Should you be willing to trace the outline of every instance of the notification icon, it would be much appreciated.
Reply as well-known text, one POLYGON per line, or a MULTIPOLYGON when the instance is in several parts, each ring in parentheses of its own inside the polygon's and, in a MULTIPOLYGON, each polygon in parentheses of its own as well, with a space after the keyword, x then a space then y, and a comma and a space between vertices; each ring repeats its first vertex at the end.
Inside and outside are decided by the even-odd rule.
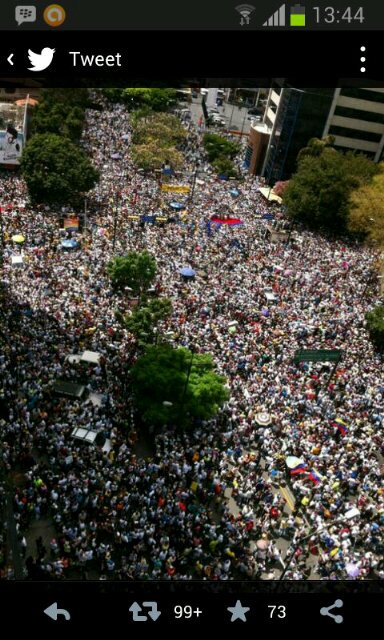
POLYGON ((52 27, 56 27, 61 26, 64 22, 66 18, 66 14, 65 10, 61 5, 55 4, 51 4, 45 8, 43 15, 44 20, 48 25, 52 27))

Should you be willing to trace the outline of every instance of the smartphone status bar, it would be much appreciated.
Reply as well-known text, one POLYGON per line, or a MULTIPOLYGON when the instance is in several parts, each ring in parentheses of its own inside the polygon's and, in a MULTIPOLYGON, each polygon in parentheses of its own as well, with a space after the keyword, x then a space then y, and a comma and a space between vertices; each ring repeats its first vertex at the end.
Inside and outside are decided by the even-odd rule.
POLYGON ((384 5, 374 0, 335 0, 325 3, 319 0, 282 2, 281 0, 251 0, 250 4, 232 0, 195 0, 189 4, 181 3, 177 0, 165 0, 160 3, 150 0, 144 3, 128 3, 124 0, 110 0, 107 5, 84 0, 80 4, 69 0, 60 0, 60 4, 50 4, 47 0, 42 3, 31 0, 19 1, 14 4, 4 3, 0 6, 0 22, 2 30, 30 31, 41 30, 79 30, 83 31, 98 30, 119 30, 123 29, 136 30, 228 30, 237 31, 290 30, 344 30, 348 31, 377 30, 384 25, 384 5))

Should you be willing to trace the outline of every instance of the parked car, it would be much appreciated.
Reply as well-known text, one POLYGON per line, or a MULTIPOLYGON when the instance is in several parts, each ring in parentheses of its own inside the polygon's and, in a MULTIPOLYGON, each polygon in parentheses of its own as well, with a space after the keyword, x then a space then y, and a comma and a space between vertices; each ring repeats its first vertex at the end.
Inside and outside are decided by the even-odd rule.
POLYGON ((224 127, 226 123, 225 122, 223 119, 219 118, 217 119, 209 118, 208 121, 208 125, 213 126, 220 127, 224 127))
POLYGON ((248 113, 247 120, 254 120, 256 122, 261 122, 263 117, 259 116, 250 115, 248 113))
POLYGON ((259 107, 253 107, 249 109, 248 110, 248 115, 259 115, 263 113, 263 108, 259 107))

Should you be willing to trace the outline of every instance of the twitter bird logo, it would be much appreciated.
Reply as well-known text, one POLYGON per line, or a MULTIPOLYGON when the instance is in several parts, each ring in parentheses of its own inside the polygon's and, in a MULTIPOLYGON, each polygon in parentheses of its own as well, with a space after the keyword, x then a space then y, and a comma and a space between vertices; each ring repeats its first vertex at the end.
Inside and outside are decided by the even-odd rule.
POLYGON ((28 50, 28 57, 32 67, 28 68, 28 70, 36 72, 42 71, 48 68, 53 60, 53 56, 56 50, 46 47, 41 52, 41 54, 34 53, 31 49, 28 50))

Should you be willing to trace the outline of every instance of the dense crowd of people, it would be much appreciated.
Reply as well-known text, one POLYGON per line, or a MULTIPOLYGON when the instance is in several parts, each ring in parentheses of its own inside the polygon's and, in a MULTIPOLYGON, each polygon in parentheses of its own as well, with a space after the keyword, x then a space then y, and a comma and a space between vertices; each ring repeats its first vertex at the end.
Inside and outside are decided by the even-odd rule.
POLYGON ((137 171, 131 162, 130 116, 123 106, 104 104, 102 110, 89 110, 82 143, 101 173, 100 183, 88 196, 78 248, 64 251, 60 242, 69 236, 58 219, 66 214, 30 206, 25 185, 18 173, 0 175, 0 198, 5 241, 0 296, 0 419, 2 464, 11 483, 17 532, 23 548, 31 523, 43 518, 52 519, 56 532, 48 549, 39 539, 35 553, 25 555, 26 574, 30 577, 152 579, 216 579, 277 577, 285 566, 285 579, 321 578, 326 579, 384 577, 383 381, 381 356, 374 350, 365 328, 364 314, 378 295, 376 284, 370 281, 375 255, 360 245, 299 230, 273 243, 270 231, 286 224, 283 210, 262 198, 258 178, 244 176, 235 195, 232 183, 217 179, 206 160, 198 133, 191 122, 186 123, 185 173, 169 181, 190 184, 196 179, 192 203, 187 195, 162 192, 158 177, 137 171), (134 337, 116 320, 116 311, 129 312, 130 294, 114 291, 105 269, 112 256, 145 249, 151 252, 157 259, 156 293, 171 298, 174 312, 161 329, 171 344, 213 354, 218 372, 226 377, 231 397, 215 418, 181 434, 171 423, 152 436, 153 453, 139 456, 136 439, 140 436, 126 375, 136 356, 134 337), (343 355, 333 377, 330 363, 293 363, 294 353, 300 349, 340 349, 343 355), (60 397, 54 389, 55 380, 80 381, 101 400, 60 397), (100 363, 81 369, 67 358, 69 354, 81 354, 85 349, 100 353, 100 363), (97 430, 103 438, 88 446, 72 435, 75 427, 97 430), (162 225, 142 222, 141 215, 158 215, 172 220, 162 225), (289 505, 278 487, 287 485, 295 496, 295 506, 289 505), (291 473, 286 459, 296 457, 302 473, 291 473), (178 271, 189 265, 197 276, 186 281, 178 271), (172 212, 171 201, 176 199, 187 207, 179 213, 172 212), (16 244, 11 237, 21 233, 26 241, 16 244), (257 418, 261 412, 269 417, 264 427, 257 418), (212 216, 227 220, 225 224, 210 223, 212 216), (15 255, 22 256, 22 266, 11 263, 15 255), (272 213, 276 221, 262 219, 272 213))

